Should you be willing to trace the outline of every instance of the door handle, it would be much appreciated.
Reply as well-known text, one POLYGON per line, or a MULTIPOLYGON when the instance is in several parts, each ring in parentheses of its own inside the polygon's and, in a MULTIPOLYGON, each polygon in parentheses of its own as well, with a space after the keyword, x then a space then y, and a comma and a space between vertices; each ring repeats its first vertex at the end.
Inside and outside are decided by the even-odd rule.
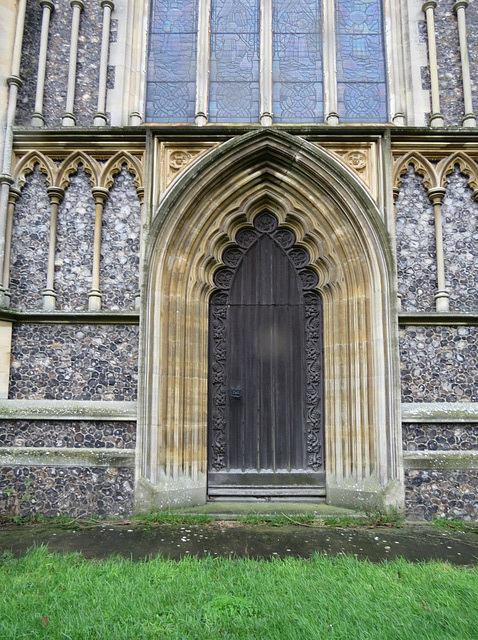
POLYGON ((232 387, 230 392, 231 396, 231 398, 236 399, 240 399, 242 396, 242 387, 240 386, 235 386, 237 387, 232 387))

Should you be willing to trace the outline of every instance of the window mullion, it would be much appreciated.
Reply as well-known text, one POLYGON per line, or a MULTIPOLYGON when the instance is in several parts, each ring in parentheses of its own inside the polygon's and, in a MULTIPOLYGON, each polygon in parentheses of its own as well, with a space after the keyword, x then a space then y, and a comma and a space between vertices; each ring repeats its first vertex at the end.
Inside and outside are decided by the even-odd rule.
POLYGON ((198 29, 197 63, 196 76, 196 108, 195 121, 197 125, 201 126, 206 124, 208 120, 208 84, 210 53, 210 20, 211 0, 199 0, 198 29))
POLYGON ((323 49, 324 71, 324 111, 327 124, 332 125, 339 125, 337 94, 336 52, 335 17, 335 0, 324 0, 323 5, 324 16, 323 17, 323 49))
POLYGON ((272 0, 261 0, 261 4, 260 65, 260 120, 262 125, 266 126, 270 126, 273 120, 272 107, 272 0))

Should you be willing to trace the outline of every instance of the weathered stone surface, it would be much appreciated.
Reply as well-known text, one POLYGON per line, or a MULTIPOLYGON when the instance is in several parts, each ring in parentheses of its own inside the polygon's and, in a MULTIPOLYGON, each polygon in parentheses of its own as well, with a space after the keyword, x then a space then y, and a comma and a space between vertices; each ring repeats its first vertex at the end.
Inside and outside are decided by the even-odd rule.
POLYGON ((435 10, 435 22, 437 49, 440 101, 441 112, 443 113, 446 126, 461 126, 462 119, 465 113, 464 108, 463 87, 457 18, 453 8, 456 0, 440 0, 435 10))
POLYGON ((403 446, 404 451, 440 451, 455 450, 459 451, 478 450, 478 424, 474 423, 464 424, 446 424, 432 423, 430 424, 403 424, 402 430, 403 446))
POLYGON ((27 398, 31 399, 84 400, 135 400, 137 396, 138 326, 104 325, 50 325, 18 324, 14 326, 12 341, 12 359, 9 397, 15 399, 27 398))
POLYGON ((439 326, 435 327, 408 326, 399 328, 402 384, 402 402, 457 402, 461 401, 478 402, 478 334, 477 327, 439 326))
POLYGON ((61 204, 58 215, 54 289, 57 294, 57 309, 69 311, 88 310, 88 293, 92 288, 93 249, 95 210, 95 202, 92 195, 88 177, 80 165, 77 173, 71 177, 71 184, 66 188, 64 198, 61 204))
POLYGON ((110 310, 126 310, 135 308, 135 298, 139 285, 139 250, 140 228, 140 204, 131 175, 123 165, 121 173, 117 175, 109 197, 105 204, 103 212, 100 278, 100 290, 102 294, 102 308, 110 310))
POLYGON ((0 515, 21 516, 30 516, 41 514, 50 517, 64 515, 72 517, 131 515, 134 479, 134 470, 128 467, 92 468, 70 467, 2 467, 0 471, 0 515))
POLYGON ((20 197, 15 206, 12 231, 12 244, 10 266, 10 276, 11 306, 15 308, 28 309, 41 309, 43 303, 42 292, 46 286, 50 208, 50 202, 46 190, 47 186, 44 177, 40 172, 37 166, 32 174, 28 176, 20 197))
POLYGON ((421 520, 431 520, 438 517, 459 518, 468 521, 478 521, 478 471, 428 471, 410 470, 405 472, 406 508, 407 515, 410 519, 421 520))
POLYGON ((39 50, 42 18, 42 9, 38 0, 27 0, 27 7, 25 20, 22 53, 20 71, 20 76, 23 82, 23 85, 20 90, 17 102, 16 119, 16 123, 22 125, 30 125, 30 121, 35 107, 35 98, 37 82, 39 50))
POLYGON ((466 177, 456 169, 450 177, 442 208, 444 241, 446 286, 450 296, 450 311, 478 311, 478 204, 472 200, 472 191, 468 186, 466 177))
POLYGON ((116 422, 82 421, 77 422, 46 420, 16 421, 0 420, 0 447, 59 447, 82 448, 103 448, 134 449, 136 442, 136 424, 132 422, 116 422))
POLYGON ((434 296, 436 292, 436 253, 433 208, 422 182, 422 178, 415 173, 412 166, 403 178, 403 183, 396 204, 396 231, 397 253, 398 289, 402 296, 402 310, 407 311, 430 311, 435 309, 434 296))

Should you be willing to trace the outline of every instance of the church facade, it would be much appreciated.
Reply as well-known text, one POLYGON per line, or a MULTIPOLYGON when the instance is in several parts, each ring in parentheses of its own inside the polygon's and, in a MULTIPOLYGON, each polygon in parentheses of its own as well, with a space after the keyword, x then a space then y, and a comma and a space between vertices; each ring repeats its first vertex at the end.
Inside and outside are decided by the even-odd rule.
POLYGON ((1 0, 0 111, 2 122, 0 193, 0 514, 15 515, 120 516, 224 500, 310 500, 371 511, 397 509, 414 519, 478 518, 478 140, 475 111, 478 101, 478 5, 474 2, 390 0, 1 0))

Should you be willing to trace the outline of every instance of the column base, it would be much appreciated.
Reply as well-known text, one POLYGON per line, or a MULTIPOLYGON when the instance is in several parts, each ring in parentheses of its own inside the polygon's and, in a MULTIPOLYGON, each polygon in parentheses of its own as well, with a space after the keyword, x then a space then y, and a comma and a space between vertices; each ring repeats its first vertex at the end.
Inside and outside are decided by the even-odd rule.
POLYGON ((429 123, 430 127, 437 128, 444 127, 444 118, 442 114, 440 113, 435 113, 431 115, 429 123))
POLYGON ((385 486, 371 479, 366 480, 361 483, 351 480, 345 481, 338 483, 327 476, 326 499, 326 503, 334 506, 367 511, 386 513, 392 511, 403 513, 405 508, 404 501, 404 485, 398 479, 391 481, 385 486))
POLYGON ((88 295, 89 300, 88 301, 88 307, 89 311, 101 311, 101 300, 102 296, 99 290, 91 290, 88 295))
POLYGON ((326 117, 326 121, 328 125, 332 126, 336 126, 340 123, 338 114, 335 112, 330 112, 326 117))
POLYGON ((45 124, 45 120, 42 114, 38 112, 36 112, 32 114, 31 121, 31 126, 36 128, 40 128, 44 126, 45 124))
POLYGON ((52 289, 45 289, 42 294, 43 296, 43 309, 47 311, 51 311, 55 310, 57 296, 56 292, 52 289))
POLYGON ((140 478, 136 484, 135 488, 134 511, 136 515, 149 513, 152 511, 157 511, 174 509, 202 505, 206 504, 206 476, 202 475, 196 482, 188 478, 182 477, 175 480, 165 477, 161 479, 159 485, 155 485, 145 478, 140 478))
POLYGON ((476 117, 474 113, 468 113, 463 117, 462 122, 463 127, 468 128, 475 128, 477 124, 476 119, 476 117))
POLYGON ((442 291, 438 291, 438 293, 434 296, 436 304, 436 312, 449 312, 449 292, 445 290, 442 291))
POLYGON ((93 124, 95 126, 107 126, 107 117, 105 113, 104 113, 99 112, 95 114, 93 124))
POLYGON ((76 125, 76 119, 73 113, 67 112, 65 112, 62 117, 62 126, 67 127, 72 127, 76 125))

